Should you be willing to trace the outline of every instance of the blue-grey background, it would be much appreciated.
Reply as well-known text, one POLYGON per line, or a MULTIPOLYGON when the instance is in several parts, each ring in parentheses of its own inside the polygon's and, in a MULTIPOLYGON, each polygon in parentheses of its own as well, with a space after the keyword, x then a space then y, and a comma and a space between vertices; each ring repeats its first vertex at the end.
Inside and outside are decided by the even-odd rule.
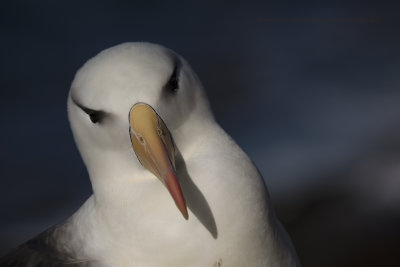
POLYGON ((85 168, 73 141, 66 115, 66 99, 70 84, 77 69, 88 59, 104 49, 122 42, 143 40, 162 44, 182 54, 197 72, 204 84, 217 119, 257 164, 267 183, 278 215, 292 237, 303 266, 381 266, 399 264, 400 240, 400 86, 400 43, 398 7, 391 4, 373 4, 349 2, 330 4, 300 4, 295 2, 277 5, 271 3, 236 1, 195 3, 184 1, 158 3, 154 1, 1 1, 0 6, 0 123, 0 254, 70 215, 92 192, 85 168))

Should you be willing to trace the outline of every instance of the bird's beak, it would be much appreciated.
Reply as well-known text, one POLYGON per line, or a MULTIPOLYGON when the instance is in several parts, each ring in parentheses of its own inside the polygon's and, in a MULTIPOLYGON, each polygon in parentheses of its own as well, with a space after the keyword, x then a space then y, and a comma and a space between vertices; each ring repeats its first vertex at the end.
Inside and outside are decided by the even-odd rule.
POLYGON ((131 142, 134 150, 139 160, 144 167, 155 175, 166 186, 175 202, 176 205, 186 220, 188 218, 188 214, 186 205, 179 182, 176 175, 175 162, 175 147, 170 132, 162 120, 150 105, 142 103, 136 103, 131 109, 129 114, 130 132, 131 142))

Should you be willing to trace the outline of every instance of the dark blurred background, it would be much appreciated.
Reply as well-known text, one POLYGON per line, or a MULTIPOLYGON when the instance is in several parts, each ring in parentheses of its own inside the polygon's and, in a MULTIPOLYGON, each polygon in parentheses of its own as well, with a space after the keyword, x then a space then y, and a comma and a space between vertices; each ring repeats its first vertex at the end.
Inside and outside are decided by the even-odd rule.
POLYGON ((87 173, 73 141, 66 114, 66 99, 70 84, 77 69, 88 59, 104 49, 122 42, 143 40, 162 44, 178 52, 189 61, 203 82, 217 119, 257 164, 268 185, 276 211, 292 238, 303 266, 399 266, 400 240, 400 28, 398 7, 392 4, 347 3, 343 4, 300 4, 295 2, 277 5, 271 3, 236 1, 191 3, 187 1, 158 3, 151 1, 103 1, 1 1, 0 6, 0 56, 1 60, 0 89, 0 150, 0 254, 65 218, 75 211, 92 192, 87 173))

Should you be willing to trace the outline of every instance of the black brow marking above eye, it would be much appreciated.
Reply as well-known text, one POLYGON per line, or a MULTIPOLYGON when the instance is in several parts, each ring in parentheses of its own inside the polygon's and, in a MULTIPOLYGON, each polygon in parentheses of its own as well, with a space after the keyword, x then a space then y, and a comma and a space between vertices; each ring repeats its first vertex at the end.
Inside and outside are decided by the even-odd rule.
POLYGON ((89 114, 90 119, 93 123, 97 123, 102 121, 106 115, 107 113, 103 111, 99 110, 94 110, 86 107, 77 102, 72 96, 71 98, 74 104, 84 111, 88 116, 89 114))
POLYGON ((179 59, 178 58, 174 58, 174 68, 172 73, 167 82, 164 86, 164 90, 170 92, 174 94, 179 90, 179 76, 181 68, 181 63, 179 59))

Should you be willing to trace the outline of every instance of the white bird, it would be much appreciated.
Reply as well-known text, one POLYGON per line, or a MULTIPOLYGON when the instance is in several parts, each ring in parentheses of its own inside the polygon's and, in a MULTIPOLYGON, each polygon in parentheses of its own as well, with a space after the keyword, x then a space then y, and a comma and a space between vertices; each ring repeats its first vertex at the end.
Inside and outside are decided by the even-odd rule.
POLYGON ((68 98, 68 114, 74 137, 90 176, 93 194, 80 209, 66 221, 51 228, 18 248, 0 260, 1 266, 88 266, 121 267, 240 266, 298 266, 297 257, 289 239, 274 214, 263 179, 251 161, 232 139, 224 132, 214 119, 200 81, 186 61, 180 56, 168 49, 156 44, 138 42, 121 44, 105 50, 87 62, 77 73, 72 84, 68 98))

